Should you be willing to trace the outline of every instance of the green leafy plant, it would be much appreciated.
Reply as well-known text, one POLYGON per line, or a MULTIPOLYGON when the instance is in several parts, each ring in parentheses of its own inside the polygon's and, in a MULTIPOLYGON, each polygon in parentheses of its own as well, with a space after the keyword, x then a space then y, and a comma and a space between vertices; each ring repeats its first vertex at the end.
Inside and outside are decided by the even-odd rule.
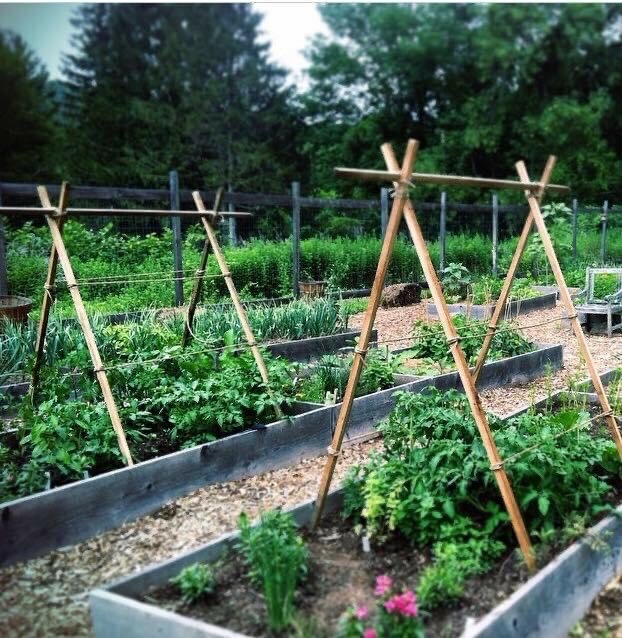
MULTIPOLYGON (((149 321, 134 324, 110 325, 95 321, 102 356, 110 367, 109 376, 133 458, 141 460, 207 441, 257 424, 276 420, 278 409, 284 410, 294 401, 293 368, 289 363, 263 354, 269 374, 269 384, 263 382, 251 353, 233 351, 234 335, 228 331, 213 340, 226 345, 224 350, 212 350, 203 343, 194 343, 184 352, 178 344, 180 335, 168 325, 149 321)), ((42 488, 48 481, 55 486, 115 469, 123 462, 108 414, 93 376, 89 355, 78 328, 57 323, 52 326, 47 356, 49 360, 42 370, 37 401, 34 406, 27 397, 19 406, 18 447, 6 450, 8 470, 0 474, 0 491, 5 499, 29 494, 42 488)), ((12 336, 20 338, 26 334, 25 330, 12 336)))
POLYGON ((171 579, 171 583, 177 586, 182 595, 183 599, 186 603, 192 603, 209 594, 213 593, 215 585, 215 578, 212 570, 209 565, 199 563, 195 563, 181 570, 175 578, 171 579))
POLYGON ((267 610, 267 623, 271 630, 278 632, 287 628, 294 618, 294 596, 297 584, 305 576, 308 552, 301 537, 296 532, 296 528, 291 515, 274 510, 262 514, 258 525, 253 528, 244 512, 239 519, 240 541, 238 548, 249 568, 249 576, 254 585, 260 588, 264 596, 267 610))
POLYGON ((465 296, 467 286, 471 283, 471 274, 468 269, 461 263, 451 262, 442 270, 442 286, 444 294, 448 301, 453 302, 457 301, 465 296))
MULTIPOLYGON (((444 393, 431 389, 421 394, 396 392, 396 407, 379 429, 383 436, 383 450, 373 454, 368 462, 351 470, 345 483, 344 511, 373 541, 381 543, 396 534, 415 545, 434 547, 435 562, 423 581, 420 596, 432 606, 445 596, 459 595, 461 581, 489 565, 488 560, 503 551, 511 536, 505 511, 501 508, 494 479, 483 447, 465 397, 454 391, 444 393)), ((613 443, 609 439, 593 436, 589 431, 589 415, 575 410, 565 410, 555 413, 526 413, 502 424, 490 414, 489 422, 502 458, 517 455, 508 467, 517 501, 533 535, 544 542, 564 528, 567 518, 577 511, 592 517, 608 508, 605 502, 620 468, 613 443)))
MULTIPOLYGON (((419 319, 413 323, 411 335, 412 343, 408 350, 400 354, 397 370, 412 374, 427 374, 431 372, 436 374, 454 368, 453 358, 449 350, 441 322, 428 322, 419 319), (415 359, 414 364, 408 361, 415 359)), ((494 360, 531 352, 534 347, 509 323, 500 321, 498 329, 491 343, 487 360, 494 360)), ((460 344, 468 363, 472 366, 476 361, 487 330, 487 322, 478 320, 460 314, 452 317, 452 322, 461 338, 460 344)))
MULTIPOLYGON (((352 365, 353 354, 348 356, 332 355, 324 355, 313 369, 313 373, 300 381, 297 396, 303 400, 324 403, 327 393, 334 394, 334 400, 338 400, 343 396, 352 365)), ((391 387, 393 383, 393 366, 389 353, 379 349, 372 349, 367 352, 364 366, 356 390, 355 396, 361 396, 391 387)))
POLYGON ((420 576, 417 588, 417 596, 422 607, 427 611, 445 604, 463 595, 466 580, 473 575, 484 573, 489 569, 495 559, 506 549, 502 542, 484 537, 479 537, 460 543, 448 541, 436 543, 433 549, 433 563, 425 568, 420 576))

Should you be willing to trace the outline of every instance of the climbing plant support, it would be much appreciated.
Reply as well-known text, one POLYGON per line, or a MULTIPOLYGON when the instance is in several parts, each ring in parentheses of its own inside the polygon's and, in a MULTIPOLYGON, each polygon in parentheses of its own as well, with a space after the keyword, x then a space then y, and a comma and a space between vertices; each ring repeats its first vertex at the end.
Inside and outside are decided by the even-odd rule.
MULTIPOLYGON (((209 242, 218 258, 222 273, 225 278, 236 309, 244 313, 224 261, 210 219, 220 215, 231 217, 252 217, 251 213, 236 212, 218 213, 220 196, 215 203, 216 210, 208 212, 202 204, 199 191, 193 193, 195 201, 201 201, 201 206, 198 211, 145 209, 117 209, 71 208, 67 206, 69 195, 69 185, 64 181, 61 185, 58 206, 52 205, 47 189, 43 186, 36 187, 41 207, 22 207, 0 206, 0 213, 19 217, 39 215, 44 217, 48 226, 52 241, 37 333, 29 394, 32 401, 36 401, 38 384, 45 351, 45 344, 50 312, 54 301, 56 290, 55 283, 59 262, 63 271, 65 283, 69 291, 93 366, 93 370, 102 392, 103 397, 121 453, 128 466, 134 465, 106 371, 119 366, 104 367, 98 347, 63 238, 63 227, 67 217, 76 216, 107 215, 120 216, 174 216, 199 218, 208 231, 209 242)), ((263 380, 267 383, 267 371, 249 327, 246 334, 256 359, 263 380)), ((197 299, 200 288, 196 294, 197 299)))
POLYGON ((568 187, 548 184, 556 159, 550 156, 539 182, 530 182, 523 162, 517 164, 520 181, 453 176, 419 174, 411 172, 417 143, 410 139, 401 169, 389 144, 380 147, 388 170, 377 171, 343 168, 336 169, 338 175, 374 181, 392 181, 395 188, 394 202, 381 251, 371 296, 367 307, 360 341, 357 347, 332 440, 321 478, 313 519, 314 527, 319 522, 341 448, 368 345, 367 337, 373 326, 393 244, 403 215, 418 256, 438 314, 476 425, 525 561, 531 570, 534 566, 534 558, 527 530, 480 400, 476 387, 477 378, 485 359, 507 299, 518 264, 534 223, 537 228, 560 290, 560 297, 566 309, 603 410, 599 418, 605 418, 619 452, 622 457, 622 440, 575 311, 540 210, 540 201, 546 190, 558 193, 568 192, 568 187), (433 265, 413 206, 408 195, 408 188, 419 182, 426 183, 518 190, 524 190, 530 211, 520 236, 517 248, 488 328, 475 368, 470 370, 460 343, 461 338, 452 323, 439 279, 433 265))

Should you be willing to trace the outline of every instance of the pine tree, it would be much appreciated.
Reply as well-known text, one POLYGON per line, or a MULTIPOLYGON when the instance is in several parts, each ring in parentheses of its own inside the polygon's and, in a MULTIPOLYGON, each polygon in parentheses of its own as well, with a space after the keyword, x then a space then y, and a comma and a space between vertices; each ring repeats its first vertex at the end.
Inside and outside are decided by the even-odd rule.
POLYGON ((257 42, 260 17, 247 5, 151 5, 111 4, 82 6, 75 19, 77 54, 67 57, 65 71, 68 81, 74 134, 73 171, 84 179, 118 183, 161 185, 169 168, 178 168, 185 183, 196 185, 230 183, 237 189, 282 190, 300 166, 296 149, 298 122, 283 85, 284 73, 267 61, 267 46, 257 42))
POLYGON ((53 157, 53 143, 55 139, 54 119, 54 109, 45 69, 19 36, 6 31, 0 31, 0 178, 9 181, 31 181, 54 178, 57 158, 53 157))

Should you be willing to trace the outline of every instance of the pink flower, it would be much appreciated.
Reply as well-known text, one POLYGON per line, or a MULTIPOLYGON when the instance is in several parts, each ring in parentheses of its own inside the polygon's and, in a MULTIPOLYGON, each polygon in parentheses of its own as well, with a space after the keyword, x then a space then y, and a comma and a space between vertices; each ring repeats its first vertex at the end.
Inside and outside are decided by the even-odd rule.
POLYGON ((369 627, 365 629, 364 630, 362 634, 362 638, 376 638, 377 636, 375 629, 369 627))
POLYGON ((408 590, 402 594, 396 594, 384 603, 385 610, 389 613, 395 613, 407 617, 413 617, 417 616, 416 598, 413 592, 408 590))
POLYGON ((359 620, 363 620, 367 618, 369 614, 369 611, 367 607, 363 606, 358 606, 355 610, 355 617, 359 620))
POLYGON ((396 600, 397 596, 395 596, 384 603, 384 607, 388 613, 393 613, 396 609, 396 600))
POLYGON ((391 588, 392 584, 392 579, 387 575, 380 575, 376 577, 374 593, 377 596, 382 596, 391 588))

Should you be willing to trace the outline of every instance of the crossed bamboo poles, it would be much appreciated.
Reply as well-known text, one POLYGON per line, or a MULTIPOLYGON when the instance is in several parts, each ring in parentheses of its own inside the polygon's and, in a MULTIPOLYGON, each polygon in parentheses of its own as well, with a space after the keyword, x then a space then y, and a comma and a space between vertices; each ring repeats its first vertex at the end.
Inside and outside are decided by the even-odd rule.
MULTIPOLYGON (((235 217, 252 217, 252 213, 219 211, 222 195, 222 188, 217 193, 213 210, 206 209, 199 191, 193 192, 193 199, 196 207, 196 211, 147 209, 112 209, 68 208, 69 186, 67 182, 63 182, 60 189, 58 204, 54 207, 45 186, 38 186, 37 191, 41 207, 0 207, 0 214, 21 216, 43 215, 47 223, 52 241, 37 333, 29 393, 31 401, 35 402, 45 348, 45 344, 50 312, 55 296, 55 282, 59 261, 76 311, 77 316, 110 419, 117 438, 118 446, 127 465, 132 467, 133 461, 106 371, 115 367, 108 368, 103 365, 96 341, 63 238, 63 226, 68 216, 82 215, 149 216, 173 216, 199 218, 206 232, 206 238, 199 269, 196 274, 182 340, 183 346, 188 343, 192 321, 200 293, 207 262, 208 246, 213 250, 221 275, 225 280, 231 298, 262 379, 271 394, 267 370, 233 281, 227 264, 219 244, 213 224, 220 216, 235 217)), ((283 416, 280 407, 274 406, 278 416, 283 416)))
POLYGON ((410 139, 400 168, 391 146, 385 143, 381 149, 388 171, 373 171, 344 168, 335 169, 338 175, 375 181, 392 182, 395 188, 395 195, 362 328, 332 439, 322 474, 314 511, 312 526, 316 526, 320 520, 342 445, 353 404, 355 392, 363 367, 392 251, 402 218, 404 217, 434 302, 475 422, 526 564, 530 570, 534 567, 534 556, 527 530, 491 431, 476 388, 476 381, 485 360, 501 315, 504 310, 517 267, 524 250, 534 221, 560 291, 560 297, 566 309, 603 411, 600 416, 605 418, 619 453, 622 459, 622 439, 579 322, 540 209, 540 202, 546 190, 559 193, 568 191, 568 187, 548 184, 555 162, 553 155, 549 157, 539 182, 530 182, 524 162, 517 162, 516 168, 520 181, 502 180, 456 176, 431 175, 412 173, 419 143, 410 139), (408 189, 414 182, 520 190, 524 192, 530 209, 501 292, 488 326, 488 330, 473 371, 469 369, 458 335, 451 319, 438 277, 433 265, 413 206, 408 195, 408 189))

